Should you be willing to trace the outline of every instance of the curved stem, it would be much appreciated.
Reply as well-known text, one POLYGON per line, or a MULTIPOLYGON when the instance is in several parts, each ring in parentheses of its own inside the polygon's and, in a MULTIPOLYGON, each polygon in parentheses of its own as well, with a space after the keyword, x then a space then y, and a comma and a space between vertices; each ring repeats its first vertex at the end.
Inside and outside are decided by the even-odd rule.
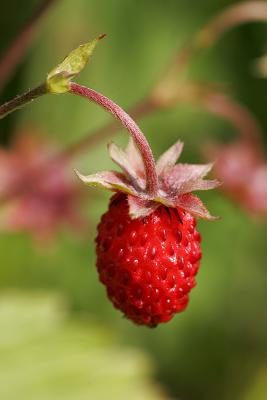
POLYGON ((13 41, 9 46, 4 54, 0 57, 0 90, 5 86, 11 77, 16 67, 20 62, 27 49, 32 41, 34 37, 35 30, 40 19, 50 6, 56 0, 42 0, 35 10, 31 16, 27 21, 13 41))
MULTIPOLYGON (((83 152, 96 146, 103 141, 107 140, 117 132, 121 126, 118 120, 111 120, 101 127, 92 133, 89 133, 76 142, 72 144, 64 150, 63 150, 61 154, 61 158, 65 159, 69 159, 79 155, 83 152)), ((153 100, 148 97, 133 106, 126 112, 130 114, 133 119, 138 119, 148 115, 160 108, 153 100)))
POLYGON ((207 49, 214 45, 224 33, 233 28, 242 24, 252 22, 267 22, 267 5, 266 1, 261 1, 253 0, 251 1, 246 1, 231 5, 214 17, 183 46, 175 55, 162 75, 158 83, 154 89, 154 94, 160 93, 165 84, 171 86, 174 81, 177 81, 177 73, 183 73, 193 58, 199 55, 202 50, 207 49))
POLYGON ((14 111, 33 101, 35 99, 47 93, 47 89, 45 84, 41 84, 41 85, 22 94, 17 96, 13 99, 7 102, 0 106, 0 119, 2 119, 14 111))
POLYGON ((256 119, 250 111, 246 107, 231 99, 224 94, 219 92, 210 90, 199 100, 199 104, 203 107, 208 111, 215 114, 224 119, 229 121, 238 131, 245 141, 250 142, 256 147, 260 149, 262 147, 261 140, 262 136, 262 132, 260 127, 256 119))
POLYGON ((236 26, 246 23, 251 22, 267 22, 267 5, 266 1, 246 1, 235 4, 228 7, 214 18, 196 35, 194 40, 196 47, 207 47, 211 46, 214 42, 218 40, 222 34, 236 26))
POLYGON ((146 179, 147 189, 148 193, 152 196, 156 195, 158 187, 158 182, 154 158, 150 147, 145 137, 142 132, 138 126, 130 116, 119 106, 111 100, 99 93, 92 89, 79 85, 75 83, 70 83, 70 93, 72 93, 86 98, 91 101, 92 101, 101 106, 108 111, 114 115, 129 132, 135 141, 138 148, 142 156, 144 162, 146 174, 146 179))

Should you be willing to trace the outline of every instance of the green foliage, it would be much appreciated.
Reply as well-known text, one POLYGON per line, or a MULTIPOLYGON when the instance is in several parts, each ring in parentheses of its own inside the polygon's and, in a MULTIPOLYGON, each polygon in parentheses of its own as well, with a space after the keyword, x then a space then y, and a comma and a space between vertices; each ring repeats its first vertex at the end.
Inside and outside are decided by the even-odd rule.
POLYGON ((27 293, 10 292, 0 295, 0 398, 11 400, 19 399, 58 400, 76 399, 81 400, 86 399, 102 400, 107 398, 117 400, 138 400, 142 399, 151 400, 164 399, 159 389, 153 386, 150 380, 151 364, 143 353, 134 349, 120 346, 108 326, 95 324, 92 319, 83 320, 67 319, 65 306, 58 296, 42 293, 27 293))
POLYGON ((267 384, 266 386, 267 378, 267 369, 266 365, 265 365, 258 370, 255 377, 252 380, 252 382, 250 382, 246 392, 242 398, 242 400, 249 400, 253 399, 262 400, 266 400, 267 396, 267 384))

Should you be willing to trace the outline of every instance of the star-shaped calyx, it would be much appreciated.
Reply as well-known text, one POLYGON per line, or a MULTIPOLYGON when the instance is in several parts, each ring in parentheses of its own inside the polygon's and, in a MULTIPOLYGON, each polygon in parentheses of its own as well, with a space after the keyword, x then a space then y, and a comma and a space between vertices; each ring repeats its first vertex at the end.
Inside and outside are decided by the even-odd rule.
POLYGON ((129 207, 129 213, 132 219, 146 216, 156 210, 156 208, 162 204, 168 207, 178 207, 189 212, 195 216, 210 220, 215 218, 209 212, 198 197, 190 192, 201 190, 208 190, 217 187, 220 183, 216 180, 203 179, 211 169, 213 164, 176 164, 183 148, 183 143, 179 141, 172 146, 164 153, 161 156, 156 163, 157 189, 152 195, 147 190, 146 176, 144 162, 141 153, 131 138, 125 151, 113 143, 108 144, 109 154, 112 160, 121 168, 123 172, 109 171, 104 171, 85 176, 76 171, 79 178, 86 184, 90 186, 95 186, 118 192, 122 192, 127 194, 129 207))

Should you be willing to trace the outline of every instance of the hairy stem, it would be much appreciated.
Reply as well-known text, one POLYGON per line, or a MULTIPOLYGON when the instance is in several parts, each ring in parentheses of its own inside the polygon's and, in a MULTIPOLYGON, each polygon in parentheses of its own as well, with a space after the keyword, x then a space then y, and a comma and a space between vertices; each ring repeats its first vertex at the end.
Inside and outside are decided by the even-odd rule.
POLYGON ((111 100, 99 93, 92 89, 79 85, 75 83, 70 83, 70 92, 76 95, 78 95, 96 103, 115 116, 128 131, 135 141, 139 149, 143 159, 145 167, 147 188, 148 193, 152 196, 156 195, 158 187, 158 183, 155 165, 155 163, 151 149, 145 137, 142 132, 138 126, 130 116, 119 106, 111 100))
MULTIPOLYGON (((113 120, 99 129, 92 134, 86 136, 69 147, 54 154, 47 160, 42 160, 39 164, 29 168, 25 172, 25 176, 20 185, 17 182, 13 187, 9 188, 8 193, 3 193, 0 197, 0 205, 5 203, 13 199, 17 196, 20 196, 25 190, 24 179, 26 182, 29 178, 32 180, 45 178, 46 166, 59 163, 68 163, 73 158, 78 156, 83 152, 96 146, 101 142, 109 138, 118 131, 121 125, 119 121, 113 120)), ((147 98, 132 107, 129 112, 134 119, 143 117, 151 113, 159 108, 159 104, 154 102, 152 99, 147 98)))
MULTIPOLYGON (((110 138, 114 134, 118 131, 121 126, 120 121, 112 120, 102 127, 93 132, 92 134, 86 135, 78 141, 71 145, 61 153, 61 157, 65 159, 69 159, 79 155, 83 152, 96 146, 101 142, 110 138)), ((126 112, 129 113, 134 120, 139 119, 150 114, 155 111, 159 108, 158 104, 154 102, 149 98, 144 99, 144 100, 137 103, 126 112)))
POLYGON ((35 99, 47 93, 47 91, 46 84, 41 84, 41 85, 22 94, 17 96, 13 99, 7 102, 0 106, 0 119, 2 119, 7 116, 7 115, 31 102, 35 99))
POLYGON ((12 42, 9 46, 4 54, 0 58, 0 90, 2 90, 12 76, 16 67, 21 61, 25 53, 32 41, 34 37, 35 31, 40 20, 51 4, 55 2, 55 0, 42 0, 33 13, 30 18, 26 22, 19 33, 12 42))

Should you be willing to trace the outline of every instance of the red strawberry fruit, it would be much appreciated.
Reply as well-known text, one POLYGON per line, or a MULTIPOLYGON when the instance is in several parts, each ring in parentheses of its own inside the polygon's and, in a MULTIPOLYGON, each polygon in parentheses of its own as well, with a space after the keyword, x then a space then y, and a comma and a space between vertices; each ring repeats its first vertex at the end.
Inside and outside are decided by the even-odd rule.
POLYGON ((188 304, 190 290, 196 285, 195 276, 198 270, 201 256, 200 243, 200 235, 196 229, 196 216, 210 220, 214 219, 199 199, 190 192, 197 190, 209 190, 219 185, 218 180, 203 180, 213 164, 202 165, 176 164, 184 145, 179 141, 163 154, 156 163, 147 141, 137 125, 120 107, 102 95, 90 89, 72 83, 71 89, 74 93, 84 96, 96 102, 113 113, 129 131, 132 137, 125 151, 118 147, 113 142, 109 146, 109 152, 113 161, 119 165, 123 172, 107 171, 85 176, 76 171, 80 179, 88 185, 105 188, 116 193, 111 199, 108 211, 102 216, 96 240, 97 248, 97 264, 100 280, 106 287, 108 296, 114 306, 122 311, 126 317, 138 324, 153 327, 160 323, 169 321, 175 314, 184 310, 188 304))
POLYGON ((169 208, 162 205, 147 217, 132 220, 129 215, 129 211, 126 194, 119 194, 112 197, 109 209, 103 216, 98 228, 97 245, 97 266, 101 282, 106 286, 108 295, 115 307, 121 309, 126 316, 138 324, 145 324, 149 326, 154 326, 162 322, 167 322, 176 313, 184 310, 188 302, 188 293, 195 285, 195 276, 198 270, 201 255, 200 246, 200 236, 195 227, 197 222, 191 215, 178 208, 169 208))

